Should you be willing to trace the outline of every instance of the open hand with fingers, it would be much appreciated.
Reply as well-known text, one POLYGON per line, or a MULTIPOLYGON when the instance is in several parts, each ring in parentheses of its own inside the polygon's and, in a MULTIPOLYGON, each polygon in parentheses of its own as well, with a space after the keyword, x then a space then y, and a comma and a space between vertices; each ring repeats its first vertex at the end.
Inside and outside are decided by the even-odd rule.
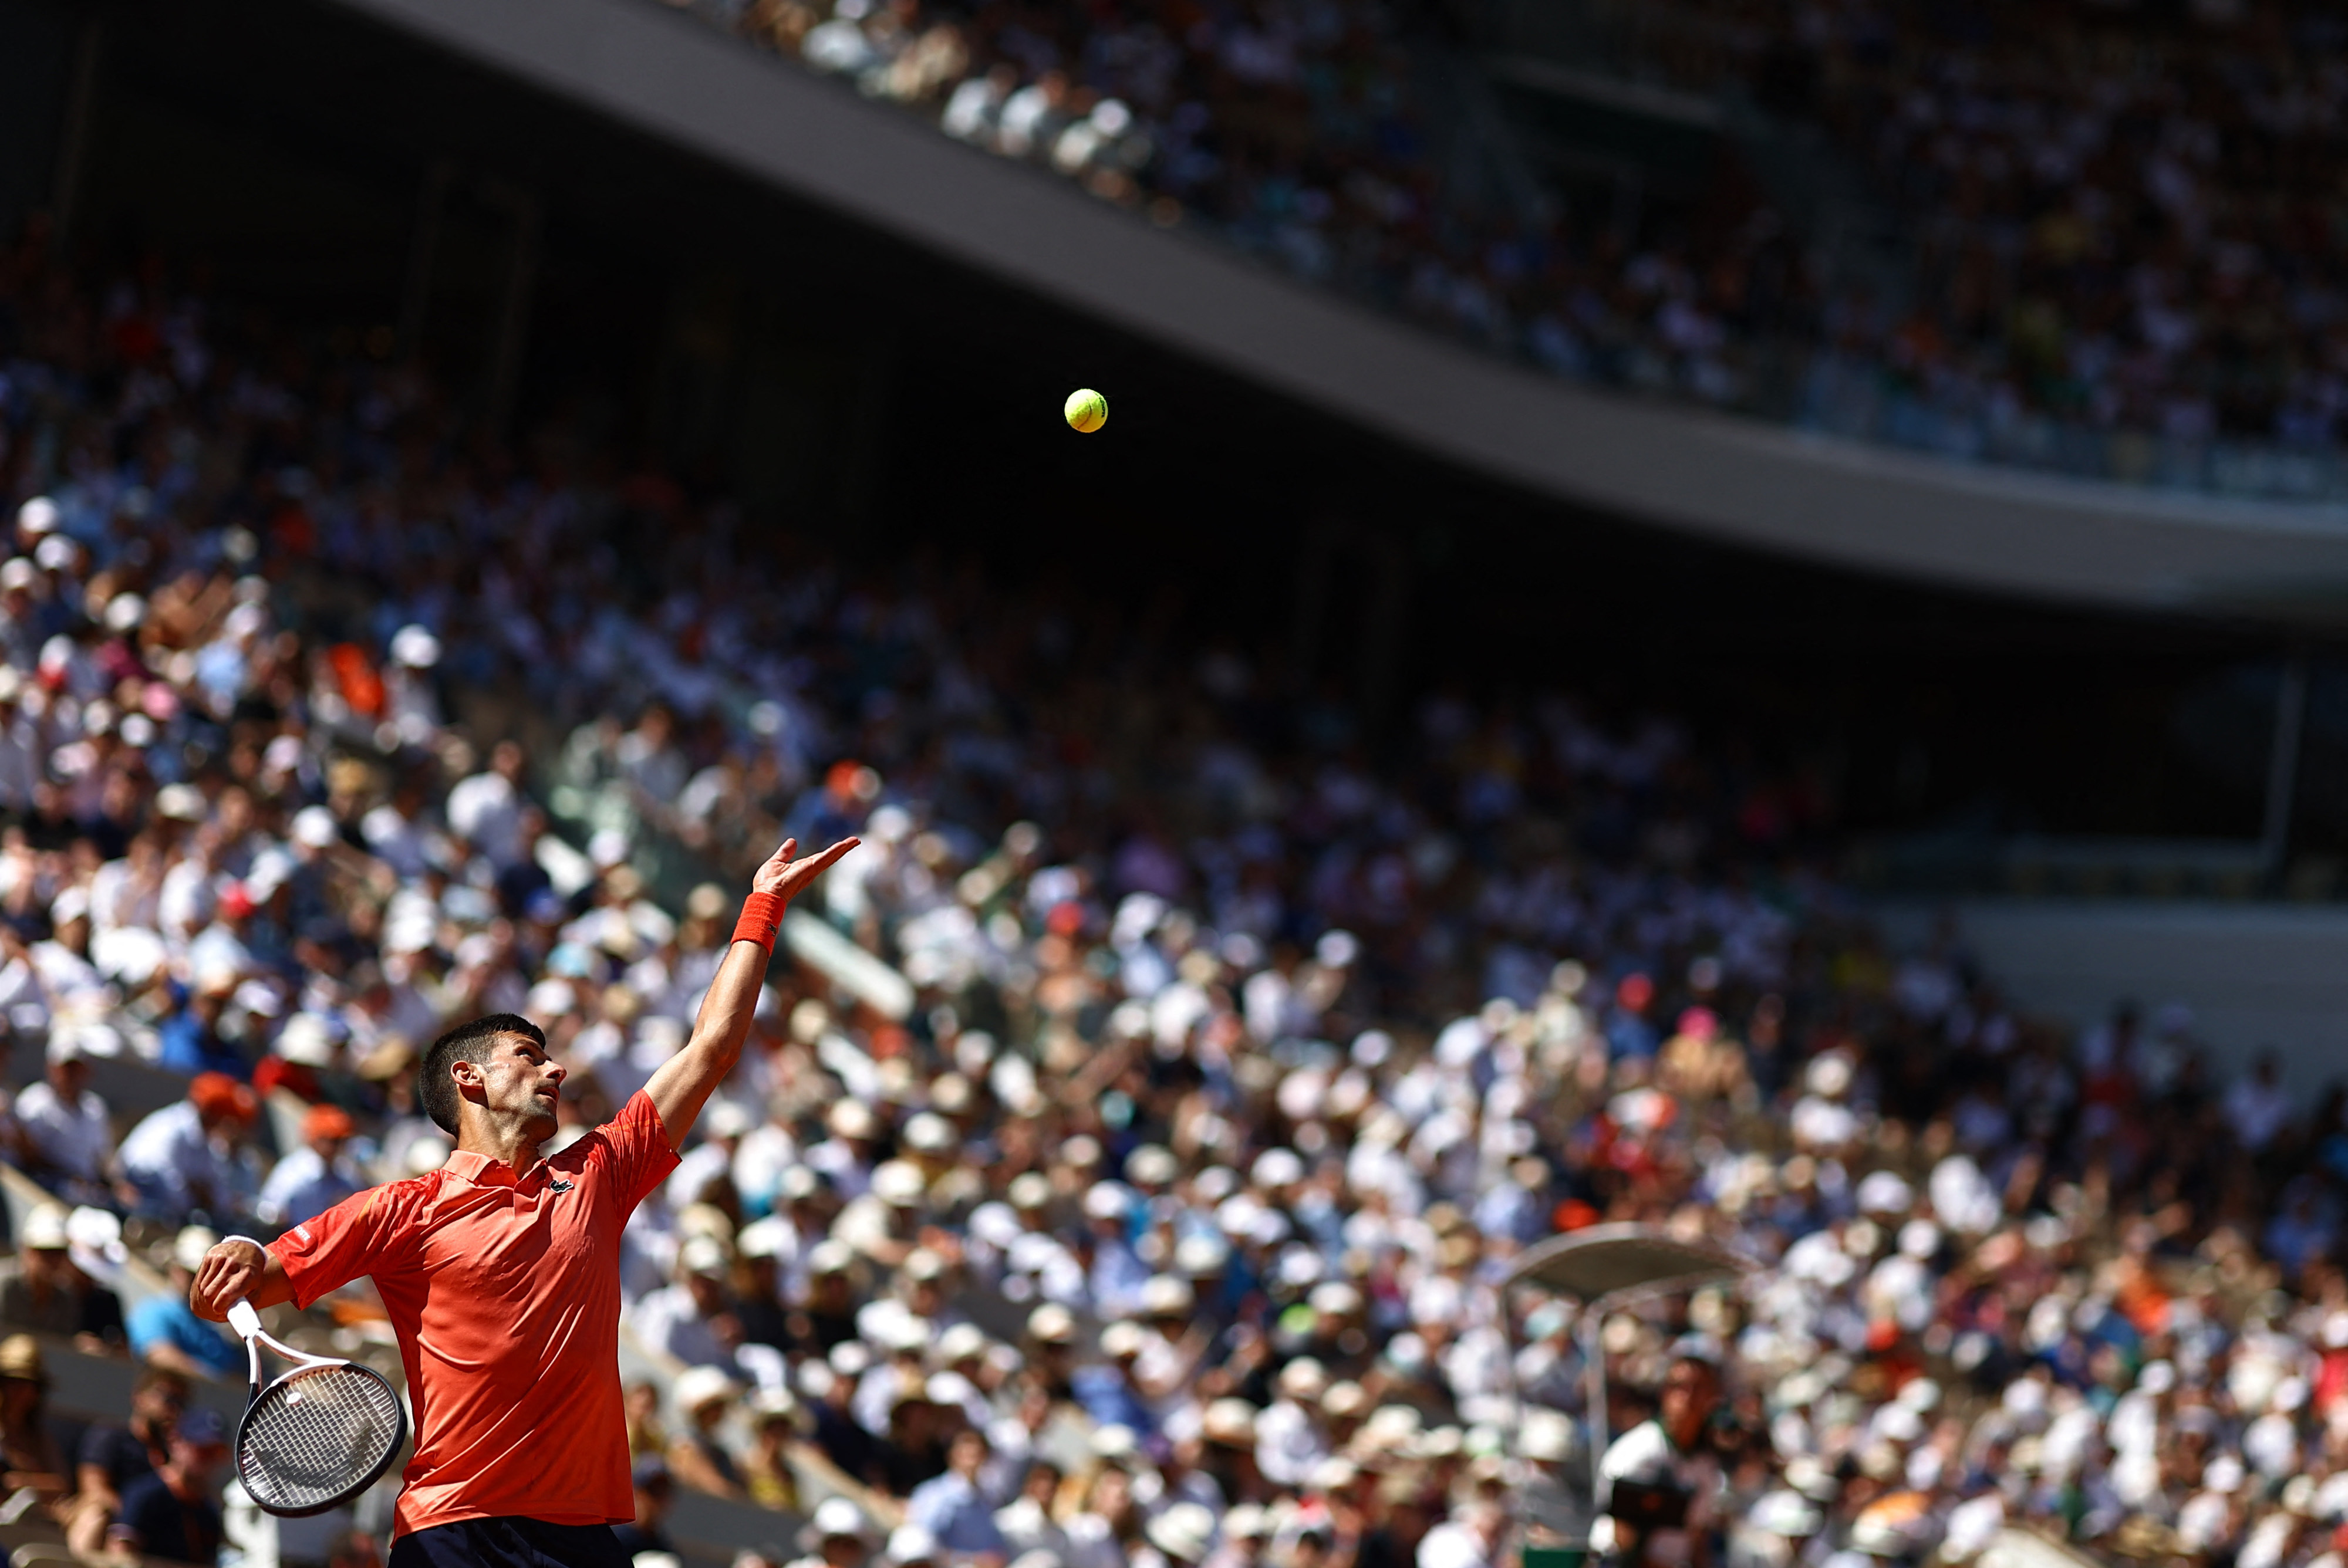
POLYGON ((852 836, 835 843, 821 853, 802 858, 798 857, 798 839, 788 837, 754 876, 753 889, 755 893, 777 895, 788 901, 798 896, 826 870, 861 841, 852 836))

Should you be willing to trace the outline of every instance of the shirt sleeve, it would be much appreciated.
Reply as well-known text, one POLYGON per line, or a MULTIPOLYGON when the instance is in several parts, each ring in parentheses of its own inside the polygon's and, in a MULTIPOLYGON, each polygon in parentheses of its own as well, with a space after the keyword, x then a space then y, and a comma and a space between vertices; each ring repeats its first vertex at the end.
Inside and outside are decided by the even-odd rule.
POLYGON ((657 1111, 648 1095, 639 1089, 614 1119, 598 1130, 586 1163, 602 1178, 612 1182, 623 1204, 623 1216, 631 1212, 680 1163, 680 1156, 671 1145, 657 1111))
POLYGON ((396 1255, 393 1249, 407 1233, 399 1189, 407 1184, 396 1184, 366 1190, 291 1229, 266 1246, 280 1261, 294 1289, 296 1305, 306 1309, 320 1297, 362 1276, 372 1274, 396 1255))

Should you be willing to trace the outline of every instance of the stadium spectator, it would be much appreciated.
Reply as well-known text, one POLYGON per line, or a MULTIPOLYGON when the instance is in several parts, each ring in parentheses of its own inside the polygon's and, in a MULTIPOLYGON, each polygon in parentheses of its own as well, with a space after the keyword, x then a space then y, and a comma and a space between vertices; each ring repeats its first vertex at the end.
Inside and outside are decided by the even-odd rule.
POLYGON ((1008 1543, 994 1520, 994 1506, 981 1490, 980 1481, 989 1458, 989 1442, 983 1431, 967 1428, 955 1433, 948 1449, 946 1471, 911 1489, 905 1515, 910 1522, 927 1532, 939 1549, 954 1557, 1008 1558, 1008 1543))
POLYGON ((55 1513, 72 1496, 73 1481, 46 1423, 46 1398, 50 1380, 38 1343, 28 1334, 13 1334, 0 1340, 0 1465, 5 1465, 5 1480, 12 1494, 29 1490, 43 1508, 55 1513))
POLYGON ((357 1166, 345 1153, 357 1128, 349 1113, 335 1105, 311 1105, 302 1121, 303 1145, 277 1161, 261 1189, 253 1209, 256 1219, 272 1230, 290 1227, 322 1213, 366 1185, 357 1166))
POLYGON ((224 1421, 212 1410, 200 1407, 183 1412, 170 1434, 165 1459, 151 1473, 129 1482, 108 1535, 108 1548, 191 1563, 216 1562, 225 1540, 223 1518, 217 1501, 217 1479, 229 1456, 229 1436, 224 1421))
POLYGON ((107 1176, 114 1153, 114 1137, 104 1102, 89 1087, 90 1069, 80 1028, 53 1028, 46 1050, 46 1074, 41 1081, 25 1087, 15 1099, 10 1125, 17 1164, 50 1192, 68 1203, 108 1204, 113 1198, 107 1176))
POLYGON ((749 1500, 764 1507, 790 1512, 799 1511, 799 1486, 790 1450, 799 1438, 799 1413, 797 1401, 788 1388, 759 1389, 750 1399, 753 1445, 741 1462, 742 1478, 749 1500))
POLYGON ((613 1527, 623 1552, 632 1557, 641 1553, 674 1551, 663 1523, 674 1504, 674 1481, 664 1460, 657 1455, 642 1455, 633 1461, 632 1481, 634 1512, 633 1521, 613 1527))
POLYGON ((32 1209, 25 1216, 14 1259, 0 1264, 0 1325, 11 1329, 74 1338, 82 1348, 101 1350, 120 1347, 125 1331, 119 1299, 113 1291, 95 1283, 77 1266, 72 1254, 67 1210, 46 1203, 32 1209))
POLYGON ((96 1423, 85 1434, 77 1456, 75 1508, 67 1528, 68 1543, 78 1555, 95 1557, 102 1553, 107 1530, 119 1512, 123 1491, 132 1483, 155 1473, 169 1462, 170 1440, 190 1399, 191 1379, 181 1372, 150 1364, 134 1383, 129 1419, 123 1424, 96 1423))
POLYGON ((741 1469, 716 1434, 736 1404, 740 1389, 724 1371, 714 1366, 690 1366, 675 1379, 675 1400, 680 1418, 678 1435, 668 1443, 665 1458, 669 1473, 678 1484, 706 1494, 737 1498, 747 1494, 741 1469))
POLYGON ((151 1295, 138 1303, 129 1314, 128 1335, 131 1352, 152 1368, 180 1378, 233 1377, 247 1370, 247 1358, 240 1345, 231 1339, 221 1326, 198 1317, 187 1295, 206 1252, 220 1240, 218 1234, 199 1225, 182 1228, 171 1241, 169 1258, 169 1291, 151 1295))
POLYGON ((118 1155, 122 1175, 133 1196, 134 1213, 174 1226, 198 1215, 230 1221, 246 1209, 247 1174, 234 1153, 260 1113, 252 1088, 218 1071, 204 1071, 191 1079, 187 1098, 149 1114, 124 1137, 118 1155))

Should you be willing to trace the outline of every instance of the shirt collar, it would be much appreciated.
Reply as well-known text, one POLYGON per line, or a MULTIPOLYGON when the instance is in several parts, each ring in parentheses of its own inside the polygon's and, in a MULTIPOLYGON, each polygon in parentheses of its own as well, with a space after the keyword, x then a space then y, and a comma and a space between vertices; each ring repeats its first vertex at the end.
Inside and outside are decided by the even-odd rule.
POLYGON ((444 1163, 443 1170, 476 1185, 488 1186, 518 1186, 511 1165, 477 1152, 460 1150, 452 1153, 444 1163))

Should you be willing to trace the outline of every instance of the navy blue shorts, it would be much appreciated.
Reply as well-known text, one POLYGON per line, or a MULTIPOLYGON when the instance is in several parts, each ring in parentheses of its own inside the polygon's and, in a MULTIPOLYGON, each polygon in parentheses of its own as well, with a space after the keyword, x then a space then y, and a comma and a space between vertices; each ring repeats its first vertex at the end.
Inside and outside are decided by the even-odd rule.
POLYGON ((458 1522, 411 1532, 394 1542, 388 1568, 631 1568, 631 1559, 607 1525, 561 1525, 518 1515, 458 1522))

